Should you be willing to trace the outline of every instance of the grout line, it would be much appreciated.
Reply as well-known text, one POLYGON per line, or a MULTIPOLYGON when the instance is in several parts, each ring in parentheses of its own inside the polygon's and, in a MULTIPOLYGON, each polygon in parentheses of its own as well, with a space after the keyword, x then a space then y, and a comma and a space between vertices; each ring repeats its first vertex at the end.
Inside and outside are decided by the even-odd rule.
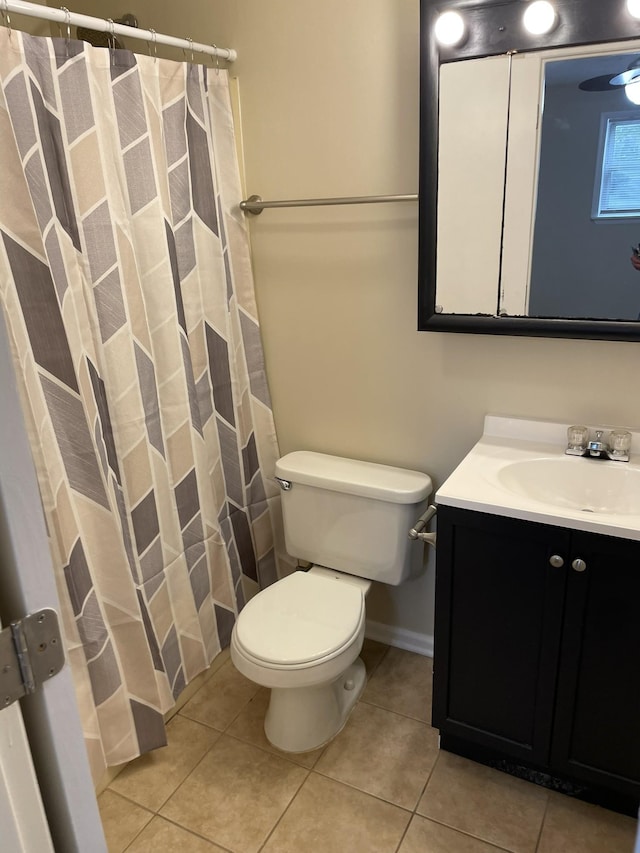
MULTIPOLYGON (((211 723, 198 719, 193 718, 184 712, 189 703, 185 704, 182 709, 178 712, 181 716, 208 727, 222 733, 226 733, 237 719, 246 709, 251 702, 255 699, 261 688, 259 684, 254 684, 255 690, 249 699, 240 707, 232 718, 223 729, 218 728, 211 723)), ((213 678, 211 678, 193 696, 190 701, 194 699, 202 689, 208 685, 213 678)), ((218 672, 229 662, 231 666, 230 659, 222 664, 218 672)), ((245 679, 249 684, 253 683, 249 679, 245 679)))
MULTIPOLYGON (((316 763, 317 763, 324 751, 319 755, 311 767, 295 761, 291 758, 289 758, 288 754, 282 751, 275 751, 253 741, 247 740, 237 734, 226 731, 223 734, 237 741, 246 745, 252 746, 268 755, 282 759, 293 765, 309 772, 314 769, 316 763)), ((298 754, 307 754, 305 753, 295 753, 298 754)), ((322 747, 317 748, 322 750, 322 747)), ((309 751, 313 752, 314 750, 309 751)))
MULTIPOLYGON (((414 814, 424 791, 430 779, 439 757, 439 753, 427 776, 424 785, 416 799, 415 805, 411 808, 404 806, 345 781, 331 776, 317 769, 317 765, 325 751, 333 741, 329 742, 315 760, 311 767, 296 762, 285 753, 269 749, 263 745, 246 739, 239 734, 231 732, 227 729, 223 734, 242 743, 256 748, 269 755, 281 758, 293 765, 307 771, 307 776, 312 772, 329 780, 346 786, 387 804, 406 811, 410 814, 414 814)), ((407 716, 380 706, 373 706, 387 713, 393 714, 431 728, 430 724, 416 718, 407 716)))
POLYGON ((504 853, 515 853, 513 851, 485 838, 463 829, 444 820, 420 813, 417 810, 431 780, 441 756, 442 750, 438 749, 438 754, 421 794, 416 804, 413 815, 419 818, 430 821, 439 825, 468 837, 476 841, 480 841, 493 847, 498 851, 504 851, 504 853))
POLYGON ((407 824, 396 848, 395 853, 396 853, 400 850, 414 818, 415 817, 415 813, 411 815, 411 816, 407 824))
POLYGON ((110 788, 105 789, 126 800, 136 806, 149 812, 155 816, 165 817, 164 815, 160 815, 160 811, 189 778, 192 774, 218 742, 223 733, 218 731, 219 737, 207 748, 190 769, 187 774, 157 808, 153 809, 148 806, 144 805, 130 796, 110 788))
POLYGON ((177 822, 176 820, 163 815, 158 814, 156 817, 169 823, 185 832, 206 842, 214 847, 218 848, 226 853, 234 853, 230 849, 206 836, 205 836, 200 833, 177 822))
POLYGON ((416 813, 414 816, 441 826, 473 840, 482 842, 484 844, 488 845, 501 853, 517 853, 511 848, 506 848, 495 842, 481 836, 475 835, 470 832, 436 818, 416 813))
POLYGON ((295 792, 292 798, 276 821, 274 825, 268 833, 265 839, 259 848, 258 853, 263 850, 265 846, 295 801, 302 788, 306 783, 313 771, 309 769, 305 777, 295 792))
POLYGON ((411 815, 414 813, 411 809, 390 800, 387 800, 383 797, 360 788, 353 784, 346 781, 329 776, 325 773, 314 768, 310 773, 314 773, 319 776, 337 784, 342 785, 363 794, 387 805, 390 805, 411 815))
POLYGON ((543 831, 545 824, 549 808, 551 801, 551 797, 548 795, 546 804, 541 823, 535 848, 536 853, 539 849, 543 831))
POLYGON ((431 721, 423 719, 401 711, 396 710, 361 697, 358 701, 396 714, 405 718, 415 720, 434 728, 431 721))
POLYGON ((132 799, 128 796, 117 791, 107 788, 103 793, 108 792, 113 795, 124 800, 129 803, 144 811, 148 812, 151 816, 155 816, 156 812, 154 810, 147 807, 132 799))
MULTIPOLYGON (((370 671, 367 671, 367 682, 372 677, 379 668, 386 657, 391 647, 387 645, 385 649, 381 654, 378 660, 370 671)), ((359 656, 362 658, 362 649, 359 656)), ((378 642, 377 640, 373 642, 378 642)))
POLYGON ((166 725, 192 700, 221 669, 230 658, 229 650, 226 648, 218 652, 209 665, 195 676, 190 681, 181 692, 174 704, 164 715, 164 721, 166 725), (196 688, 196 682, 200 679, 200 683, 196 688))
MULTIPOLYGON (((123 853, 127 851, 144 830, 148 826, 155 816, 155 813, 141 805, 132 801, 120 794, 114 791, 110 791, 110 793, 136 806, 136 807, 145 811, 150 815, 149 820, 147 820, 130 841, 126 845, 123 849, 123 853)), ((103 832, 104 830, 104 823, 103 825, 103 832)), ((106 788, 105 791, 110 789, 106 788)), ((102 817, 101 819, 101 825, 102 823, 102 817)))
POLYGON ((223 734, 224 733, 219 733, 220 736, 211 745, 194 765, 186 776, 181 781, 167 798, 163 802, 158 808, 156 814, 162 817, 166 817, 160 814, 160 811, 188 780, 195 771, 218 743, 223 734))
POLYGON ((358 700, 359 703, 363 703, 402 717, 406 719, 410 719, 428 726, 434 728, 430 720, 426 720, 398 710, 393 708, 388 707, 366 699, 361 696, 358 700))
POLYGON ((210 730, 216 731, 220 734, 224 733, 225 729, 221 729, 216 727, 211 723, 188 715, 182 712, 179 712, 179 716, 186 720, 203 726, 210 730))
POLYGON ((438 763, 440 758, 441 752, 439 747, 436 759, 430 771, 414 808, 414 814, 421 816, 417 811, 417 810, 424 795, 438 763))
POLYGON ((160 811, 177 792, 181 786, 185 783, 210 752, 211 752, 218 742, 223 733, 219 733, 219 737, 206 749, 198 761, 192 767, 187 774, 169 795, 165 799, 159 806, 156 812, 157 815, 160 815, 160 811))

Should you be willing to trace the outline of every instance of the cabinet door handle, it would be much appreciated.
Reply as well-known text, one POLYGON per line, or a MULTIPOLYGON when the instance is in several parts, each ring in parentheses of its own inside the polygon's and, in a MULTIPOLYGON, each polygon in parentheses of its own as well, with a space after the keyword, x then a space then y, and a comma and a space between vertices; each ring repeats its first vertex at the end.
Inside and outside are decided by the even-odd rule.
POLYGON ((563 567, 564 563, 564 559, 559 555, 555 554, 550 557, 549 561, 552 566, 558 568, 563 567))
POLYGON ((577 558, 572 561, 572 565, 573 569, 577 572, 584 572, 586 569, 586 562, 579 558, 577 558))

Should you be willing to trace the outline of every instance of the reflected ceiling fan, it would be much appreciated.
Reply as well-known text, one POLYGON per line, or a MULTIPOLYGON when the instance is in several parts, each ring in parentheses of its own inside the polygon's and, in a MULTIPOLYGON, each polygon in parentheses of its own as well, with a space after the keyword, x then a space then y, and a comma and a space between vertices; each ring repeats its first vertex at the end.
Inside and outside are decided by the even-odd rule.
MULTIPOLYGON (((123 45, 116 37, 105 31, 98 31, 83 27, 77 27, 77 39, 85 41, 96 47, 108 47, 116 49, 122 49, 123 45)), ((132 27, 138 27, 138 21, 134 14, 126 14, 119 18, 114 20, 114 23, 120 24, 132 27)))
POLYGON ((640 56, 632 61, 625 71, 615 74, 609 74, 601 75, 586 79, 579 84, 579 89, 583 91, 592 92, 597 92, 619 90, 619 88, 635 82, 640 82, 640 56))

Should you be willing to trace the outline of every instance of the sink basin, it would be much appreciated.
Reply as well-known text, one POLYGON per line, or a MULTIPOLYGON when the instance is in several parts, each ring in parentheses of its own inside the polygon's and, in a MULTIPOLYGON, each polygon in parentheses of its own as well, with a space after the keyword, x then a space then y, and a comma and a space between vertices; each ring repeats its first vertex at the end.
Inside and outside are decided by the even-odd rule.
POLYGON ((507 464, 496 473, 501 486, 516 495, 549 505, 587 512, 622 515, 640 514, 640 468, 625 463, 570 457, 526 459, 507 464))

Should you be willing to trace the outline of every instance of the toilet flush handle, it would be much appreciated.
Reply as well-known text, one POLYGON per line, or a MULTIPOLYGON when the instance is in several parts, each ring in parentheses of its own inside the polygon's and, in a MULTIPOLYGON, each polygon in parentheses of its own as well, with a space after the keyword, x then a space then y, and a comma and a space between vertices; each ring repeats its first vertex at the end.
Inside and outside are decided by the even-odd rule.
POLYGON ((274 477, 279 484, 282 490, 285 491, 291 490, 293 484, 291 481, 278 477, 274 477))
POLYGON ((430 505, 426 511, 419 518, 413 528, 409 530, 409 538, 414 539, 418 539, 436 548, 436 532, 428 533, 423 530, 438 511, 436 505, 430 505))

